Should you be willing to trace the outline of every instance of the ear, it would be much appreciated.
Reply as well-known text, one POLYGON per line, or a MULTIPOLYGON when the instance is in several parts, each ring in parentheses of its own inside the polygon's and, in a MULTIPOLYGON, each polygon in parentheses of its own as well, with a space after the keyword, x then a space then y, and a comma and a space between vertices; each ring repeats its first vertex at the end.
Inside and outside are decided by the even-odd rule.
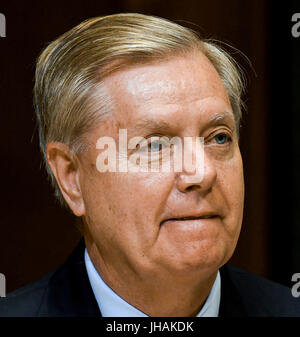
POLYGON ((73 212, 77 216, 81 216, 85 214, 85 209, 80 186, 78 161, 76 160, 76 156, 72 153, 67 145, 59 142, 51 142, 47 144, 46 152, 47 154, 47 159, 53 174, 59 186, 61 192, 65 200, 73 212))

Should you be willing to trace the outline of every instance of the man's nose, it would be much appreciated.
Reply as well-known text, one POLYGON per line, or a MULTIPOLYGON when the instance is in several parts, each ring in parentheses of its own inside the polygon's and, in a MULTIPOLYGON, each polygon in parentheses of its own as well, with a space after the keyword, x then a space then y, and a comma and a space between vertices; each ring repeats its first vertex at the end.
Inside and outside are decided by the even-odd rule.
POLYGON ((217 173, 214 160, 207 155, 205 155, 205 150, 203 142, 199 142, 199 140, 188 145, 186 143, 184 149, 183 164, 183 170, 179 173, 177 181, 177 186, 178 190, 182 192, 186 192, 194 188, 202 191, 206 191, 210 189, 214 184, 217 177, 217 173))

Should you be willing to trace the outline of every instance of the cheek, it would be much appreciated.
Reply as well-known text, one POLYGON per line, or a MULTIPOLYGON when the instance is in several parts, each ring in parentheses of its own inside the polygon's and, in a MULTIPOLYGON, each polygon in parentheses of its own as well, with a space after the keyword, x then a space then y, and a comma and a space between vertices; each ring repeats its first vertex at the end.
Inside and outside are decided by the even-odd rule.
POLYGON ((143 214, 143 216, 152 215, 157 213, 158 208, 162 207, 172 187, 173 182, 172 177, 170 177, 166 174, 152 173, 147 175, 144 173, 126 173, 124 174, 120 173, 110 178, 110 185, 104 188, 109 188, 109 196, 128 209, 135 210, 134 214, 143 214))
POLYGON ((162 210, 172 185, 172 177, 165 174, 154 173, 147 175, 143 173, 97 173, 96 174, 87 176, 83 183, 83 196, 85 203, 87 215, 93 220, 94 224, 100 227, 110 224, 111 231, 115 230, 125 236, 148 237, 149 241, 157 229, 155 225, 162 210))
POLYGON ((243 166, 242 159, 238 151, 238 155, 227 165, 224 165, 219 171, 219 179, 224 200, 226 200, 227 208, 228 212, 227 217, 227 224, 230 230, 234 231, 240 227, 242 220, 243 215, 244 195, 244 185, 243 166))
POLYGON ((151 246, 157 237, 159 229, 160 218, 173 183, 172 177, 171 177, 166 174, 153 173, 148 175, 142 174, 130 174, 123 183, 124 189, 123 202, 122 207, 129 210, 129 214, 130 218, 127 218, 127 225, 129 229, 127 232, 136 237, 137 242, 141 249, 146 249, 147 245, 151 246))

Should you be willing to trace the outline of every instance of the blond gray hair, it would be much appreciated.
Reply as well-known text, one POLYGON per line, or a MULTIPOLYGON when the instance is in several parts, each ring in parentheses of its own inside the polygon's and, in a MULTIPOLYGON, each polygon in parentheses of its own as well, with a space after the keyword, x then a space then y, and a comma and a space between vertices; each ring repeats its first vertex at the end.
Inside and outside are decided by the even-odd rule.
POLYGON ((207 56, 217 71, 227 91, 233 111, 238 131, 241 115, 243 83, 243 77, 239 67, 230 55, 217 44, 209 40, 202 39, 199 35, 192 30, 162 18, 132 13, 128 13, 93 18, 85 21, 64 34, 47 46, 38 58, 35 77, 34 96, 34 102, 39 130, 40 145, 47 171, 55 190, 55 194, 63 205, 65 204, 59 188, 48 164, 46 153, 46 145, 52 141, 61 142, 69 146, 73 154, 84 150, 85 146, 84 137, 89 131, 109 114, 112 108, 103 83, 104 78, 116 70, 122 69, 134 64, 152 62, 156 60, 161 60, 174 55, 183 55, 192 51, 199 50, 207 56))

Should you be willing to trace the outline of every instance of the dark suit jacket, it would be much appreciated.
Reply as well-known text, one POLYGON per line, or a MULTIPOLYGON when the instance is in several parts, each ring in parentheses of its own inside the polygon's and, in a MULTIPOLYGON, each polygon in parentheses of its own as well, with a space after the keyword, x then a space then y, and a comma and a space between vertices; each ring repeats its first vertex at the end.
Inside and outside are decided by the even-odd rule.
MULTIPOLYGON (((54 271, 48 274, 41 279, 11 293, 5 298, 0 298, 0 317, 42 317, 48 317, 101 316, 101 314, 88 279, 84 261, 84 241, 82 240, 65 264, 54 271)), ((221 279, 221 299, 219 316, 224 317, 269 316, 295 316, 300 317, 300 299, 292 297, 291 290, 288 288, 239 269, 225 265, 220 269, 221 279)))

